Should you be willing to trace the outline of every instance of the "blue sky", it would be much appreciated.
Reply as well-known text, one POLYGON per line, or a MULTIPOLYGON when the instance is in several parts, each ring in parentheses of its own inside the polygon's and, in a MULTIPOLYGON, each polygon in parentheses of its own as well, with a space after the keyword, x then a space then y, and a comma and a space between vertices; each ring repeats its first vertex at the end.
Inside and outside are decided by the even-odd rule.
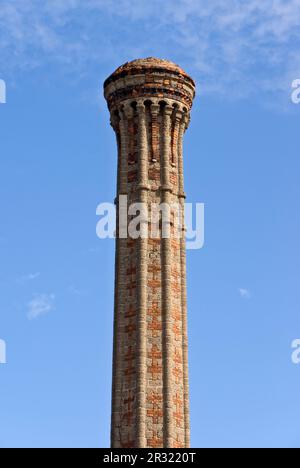
POLYGON ((196 447, 300 447, 299 418, 300 367, 291 362, 291 341, 300 337, 299 264, 299 128, 300 106, 291 103, 291 82, 300 77, 300 6, 298 1, 250 0, 246 2, 229 0, 163 2, 78 0, 50 1, 27 0, 0 1, 0 76, 7 84, 7 104, 0 104, 0 336, 7 344, 7 365, 0 364, 0 447, 105 447, 109 445, 114 246, 113 240, 99 240, 96 236, 96 206, 102 201, 112 201, 115 195, 116 145, 102 93, 102 82, 119 64, 138 57, 157 56, 178 62, 197 81, 197 95, 192 113, 192 120, 185 139, 185 184, 189 202, 205 202, 205 248, 187 253, 192 445, 196 447))

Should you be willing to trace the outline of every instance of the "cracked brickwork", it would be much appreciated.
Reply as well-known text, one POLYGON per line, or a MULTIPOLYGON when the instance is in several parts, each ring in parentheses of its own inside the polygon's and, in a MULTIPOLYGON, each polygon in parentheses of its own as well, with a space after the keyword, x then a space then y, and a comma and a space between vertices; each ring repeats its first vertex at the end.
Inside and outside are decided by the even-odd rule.
MULTIPOLYGON (((135 447, 189 447, 189 406, 186 307, 185 237, 177 238, 174 227, 175 212, 171 214, 169 238, 162 238, 162 222, 158 221, 157 228, 158 234, 139 239, 123 238, 116 231, 114 338, 111 440, 112 447, 126 448, 135 447)), ((179 203, 183 213, 184 201, 182 139, 189 122, 189 114, 195 92, 195 83, 181 68, 171 62, 154 58, 133 60, 118 68, 104 83, 104 91, 111 117, 111 122, 116 134, 118 151, 117 204, 117 224, 119 217, 118 195, 127 195, 129 205, 133 202, 145 202, 150 209, 152 203, 179 203)))

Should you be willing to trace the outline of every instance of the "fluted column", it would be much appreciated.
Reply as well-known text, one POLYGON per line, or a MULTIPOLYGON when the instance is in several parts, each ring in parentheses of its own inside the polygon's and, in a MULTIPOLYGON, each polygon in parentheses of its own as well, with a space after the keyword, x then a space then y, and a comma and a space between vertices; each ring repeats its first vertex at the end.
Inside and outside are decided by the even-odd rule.
MULTIPOLYGON (((172 426, 173 428, 172 407, 173 407, 172 396, 172 348, 173 344, 172 335, 171 308, 171 250, 170 227, 170 220, 168 220, 167 232, 167 236, 162 239, 162 309, 163 331, 163 350, 164 356, 163 360, 164 366, 164 447, 172 447, 173 441, 172 435, 173 433, 172 426)), ((163 111, 163 132, 162 137, 163 141, 162 156, 162 200, 166 205, 170 206, 170 192, 171 190, 169 177, 170 163, 170 137, 172 106, 166 105, 163 111)), ((164 226, 162 224, 162 232, 164 226)))
MULTIPOLYGON (((121 427, 120 412, 122 393, 122 357, 118 351, 121 345, 122 341, 124 322, 124 299, 125 293, 124 288, 125 266, 122 260, 126 252, 126 238, 119 238, 119 220, 120 216, 119 209, 119 199, 116 199, 117 211, 116 246, 116 257, 115 261, 116 269, 115 295, 114 324, 113 366, 112 395, 112 412, 111 435, 111 447, 120 446, 120 431, 117 430, 121 427)), ((127 195, 127 151, 128 141, 127 122, 125 114, 121 110, 118 130, 120 141, 120 149, 118 157, 119 176, 118 179, 118 195, 127 195)))
POLYGON ((178 146, 179 134, 180 122, 182 118, 182 112, 176 109, 175 108, 173 116, 174 120, 173 134, 172 139, 172 163, 174 167, 178 167, 178 146))
POLYGON ((182 343, 183 365, 183 375, 184 397, 184 416, 185 438, 185 446, 190 447, 190 425, 189 402, 189 391, 188 368, 188 347, 187 324, 187 310, 186 287, 186 255, 185 234, 184 211, 185 194, 184 193, 183 164, 183 137, 188 121, 188 117, 184 114, 180 122, 178 144, 178 160, 179 192, 179 200, 181 208, 182 218, 181 222, 182 230, 182 234, 180 240, 180 251, 181 273, 181 302, 182 324, 182 343))
MULTIPOLYGON (((146 447, 146 413, 147 365, 147 277, 147 239, 144 235, 144 228, 149 226, 146 219, 140 229, 142 234, 138 241, 138 307, 137 330, 137 348, 138 352, 137 357, 138 364, 137 365, 137 447, 146 447)), ((139 165, 139 176, 138 180, 139 200, 146 208, 147 202, 147 192, 148 188, 147 181, 148 155, 145 110, 145 105, 141 102, 137 105, 138 119, 138 143, 139 165)))
POLYGON ((152 155, 151 158, 152 162, 154 162, 158 161, 159 157, 159 134, 158 119, 158 115, 160 107, 157 103, 152 103, 150 108, 151 112, 151 143, 152 147, 151 151, 152 155))

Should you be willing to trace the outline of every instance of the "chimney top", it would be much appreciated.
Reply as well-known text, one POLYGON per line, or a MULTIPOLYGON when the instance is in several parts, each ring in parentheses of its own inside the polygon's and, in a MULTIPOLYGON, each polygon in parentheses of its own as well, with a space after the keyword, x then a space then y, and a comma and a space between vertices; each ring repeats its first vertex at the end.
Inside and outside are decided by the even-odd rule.
POLYGON ((160 98, 173 99, 183 102, 189 109, 192 105, 192 101, 195 94, 195 82, 185 71, 176 64, 168 60, 151 57, 146 58, 142 58, 127 62, 116 69, 104 82, 104 95, 108 103, 110 109, 122 101, 139 97, 152 98, 156 97, 160 98))

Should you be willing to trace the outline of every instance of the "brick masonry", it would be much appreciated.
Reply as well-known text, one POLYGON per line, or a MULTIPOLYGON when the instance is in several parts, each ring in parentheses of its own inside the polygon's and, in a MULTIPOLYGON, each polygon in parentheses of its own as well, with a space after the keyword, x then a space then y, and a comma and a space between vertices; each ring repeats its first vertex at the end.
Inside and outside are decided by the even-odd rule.
MULTIPOLYGON (((114 336, 111 439, 111 446, 115 448, 144 447, 190 447, 186 306, 185 237, 176 238, 172 221, 170 222, 171 238, 161 238, 161 223, 158 227, 159 236, 134 239, 116 236, 114 336)), ((133 60, 118 68, 104 83, 104 91, 117 139, 118 155, 117 195, 128 195, 128 205, 133 202, 145 202, 150 207, 151 203, 179 203, 184 207, 182 139, 189 122, 189 113, 195 93, 195 85, 192 79, 179 67, 171 62, 154 58, 133 60)), ((117 202, 117 222, 119 216, 117 202)))

